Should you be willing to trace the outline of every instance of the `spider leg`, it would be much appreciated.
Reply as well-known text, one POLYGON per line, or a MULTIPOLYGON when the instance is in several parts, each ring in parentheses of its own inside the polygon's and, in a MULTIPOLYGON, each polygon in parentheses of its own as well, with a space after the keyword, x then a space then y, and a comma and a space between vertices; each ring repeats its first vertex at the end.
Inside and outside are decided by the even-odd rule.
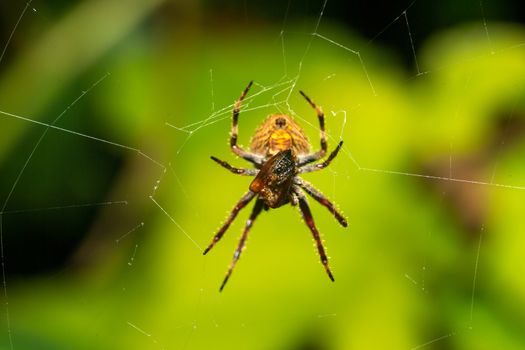
POLYGON ((320 237, 320 234, 315 225, 314 220, 309 207, 305 196, 298 187, 295 187, 294 190, 298 198, 299 203, 299 207, 304 221, 309 228, 311 232, 316 243, 317 249, 322 263, 324 267, 326 272, 331 280, 335 281, 331 271, 329 267, 328 261, 322 241, 320 237))
POLYGON ((322 205, 326 207, 334 216, 343 227, 347 227, 348 224, 346 218, 344 218, 342 214, 337 210, 332 202, 328 199, 327 199, 325 195, 315 188, 309 182, 297 177, 294 179, 294 183, 299 186, 303 189, 313 198, 322 205))
POLYGON ((215 235, 212 241, 206 249, 204 250, 203 255, 206 255, 213 247, 222 237, 233 221, 237 215, 239 211, 245 207, 254 197, 256 193, 249 191, 243 195, 243 196, 235 206, 230 213, 226 221, 223 225, 215 235))
POLYGON ((320 141, 321 149, 314 153, 302 156, 299 159, 298 166, 304 165, 311 162, 321 159, 326 154, 327 150, 327 145, 325 127, 325 118, 324 113, 321 108, 314 103, 303 91, 299 91, 300 93, 312 107, 316 110, 319 122, 320 130, 320 141))
POLYGON ((264 201, 261 199, 257 199, 250 216, 246 223, 245 227, 242 234, 232 260, 229 266, 225 277, 220 287, 220 291, 222 291, 230 276, 236 264, 239 259, 246 242, 248 235, 253 223, 264 207, 264 201))
POLYGON ((231 132, 230 133, 230 148, 235 154, 252 163, 258 165, 262 165, 263 158, 257 155, 246 151, 237 145, 238 131, 238 119, 242 102, 247 94, 253 83, 251 80, 248 85, 242 93, 240 97, 234 104, 231 132))
POLYGON ((343 141, 340 141, 336 148, 331 153, 327 159, 324 162, 315 164, 307 165, 299 169, 299 173, 304 173, 316 171, 320 170, 328 166, 331 162, 337 155, 343 144, 343 141))
POLYGON ((213 156, 211 156, 212 161, 213 160, 223 167, 235 174, 250 176, 255 176, 260 171, 257 169, 235 168, 228 163, 213 156))

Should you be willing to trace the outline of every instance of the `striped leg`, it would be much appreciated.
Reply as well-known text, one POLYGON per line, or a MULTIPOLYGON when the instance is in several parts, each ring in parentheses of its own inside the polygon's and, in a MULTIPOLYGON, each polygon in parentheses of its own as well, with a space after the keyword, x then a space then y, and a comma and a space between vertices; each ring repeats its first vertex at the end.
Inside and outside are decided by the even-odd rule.
POLYGON ((257 169, 235 168, 228 163, 217 158, 213 156, 211 156, 212 161, 213 160, 223 167, 235 174, 250 176, 255 176, 260 171, 257 169))
POLYGON ((314 153, 304 156, 299 159, 298 166, 299 166, 321 159, 326 154, 327 150, 327 145, 325 127, 325 118, 324 113, 321 108, 314 103, 303 91, 299 91, 300 93, 307 101, 311 106, 313 108, 316 110, 319 122, 320 130, 320 141, 321 149, 314 153))
POLYGON ((248 235, 253 223, 264 207, 264 203, 262 199, 258 199, 255 204, 251 214, 247 221, 236 250, 235 251, 233 258, 229 266, 225 277, 220 287, 220 291, 222 291, 230 276, 236 264, 239 259, 246 242, 248 235))
POLYGON ((331 153, 327 159, 324 162, 320 163, 307 165, 299 169, 299 173, 305 173, 320 170, 328 166, 331 162, 337 155, 343 144, 343 141, 340 141, 336 148, 331 153))
POLYGON ((334 205, 331 201, 327 199, 325 195, 315 188, 308 182, 300 178, 296 177, 295 184, 299 186, 303 189, 313 198, 322 205, 326 207, 334 216, 343 227, 347 227, 348 225, 347 221, 340 212, 336 209, 334 205))
POLYGON ((248 85, 242 93, 240 97, 234 104, 231 132, 230 133, 230 146, 232 151, 237 155, 241 157, 246 160, 261 166, 263 158, 260 156, 246 151, 237 145, 238 133, 238 119, 242 102, 247 94, 253 83, 251 80, 248 85))
POLYGON ((298 189, 295 192, 298 197, 299 205, 304 221, 311 231, 316 244, 319 255, 326 272, 331 280, 335 281, 332 273, 329 267, 328 261, 328 257, 326 256, 325 249, 321 240, 320 235, 315 225, 313 217, 310 210, 304 194, 298 189))
POLYGON ((248 191, 239 201, 232 210, 226 221, 223 225, 215 235, 212 241, 206 249, 204 250, 203 255, 207 254, 213 247, 222 237, 233 221, 237 215, 239 211, 245 207, 254 197, 255 193, 248 191))

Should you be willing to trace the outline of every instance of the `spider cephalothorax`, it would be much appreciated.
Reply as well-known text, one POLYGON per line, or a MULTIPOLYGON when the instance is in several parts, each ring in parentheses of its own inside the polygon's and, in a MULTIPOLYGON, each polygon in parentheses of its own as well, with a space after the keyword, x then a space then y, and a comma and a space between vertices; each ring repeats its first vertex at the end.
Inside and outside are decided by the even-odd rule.
POLYGON ((330 279, 334 281, 328 262, 324 247, 310 211, 304 192, 308 194, 331 212, 342 226, 347 227, 347 221, 324 195, 307 182, 299 177, 299 174, 323 169, 329 165, 342 146, 342 140, 323 163, 310 164, 324 157, 327 151, 326 135, 324 125, 324 115, 321 109, 301 91, 300 92, 317 113, 320 126, 321 149, 311 154, 309 141, 299 126, 290 116, 281 114, 270 115, 257 129, 251 141, 250 152, 246 151, 237 145, 238 125, 238 119, 241 103, 251 87, 251 81, 234 105, 230 142, 230 146, 233 152, 253 164, 255 169, 236 168, 227 163, 212 156, 211 158, 225 168, 236 174, 256 177, 251 183, 249 189, 235 206, 225 222, 204 252, 205 255, 222 237, 241 209, 245 207, 253 198, 257 197, 254 208, 247 222, 236 250, 220 289, 222 291, 245 245, 249 231, 256 218, 263 209, 276 208, 288 203, 299 206, 303 219, 313 235, 322 263, 330 279))
POLYGON ((268 207, 273 208, 279 207, 289 202, 290 198, 290 189, 297 171, 295 164, 295 158, 292 149, 286 149, 276 154, 265 162, 249 187, 251 191, 258 194, 268 207))

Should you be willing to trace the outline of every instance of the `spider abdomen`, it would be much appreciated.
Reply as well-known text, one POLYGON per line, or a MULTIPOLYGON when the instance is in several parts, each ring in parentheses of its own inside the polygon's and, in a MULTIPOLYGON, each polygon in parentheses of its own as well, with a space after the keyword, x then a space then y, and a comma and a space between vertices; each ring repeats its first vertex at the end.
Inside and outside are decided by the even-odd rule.
POLYGON ((269 145, 269 149, 272 154, 275 154, 281 151, 293 148, 292 147, 292 139, 291 134, 284 130, 280 129, 272 133, 270 137, 269 145))
POLYGON ((275 114, 269 116, 257 129, 251 141, 250 148, 254 153, 267 156, 273 156, 282 151, 288 149, 292 149, 296 155, 308 154, 310 151, 310 146, 307 138, 300 126, 295 122, 291 116, 280 114, 275 114))

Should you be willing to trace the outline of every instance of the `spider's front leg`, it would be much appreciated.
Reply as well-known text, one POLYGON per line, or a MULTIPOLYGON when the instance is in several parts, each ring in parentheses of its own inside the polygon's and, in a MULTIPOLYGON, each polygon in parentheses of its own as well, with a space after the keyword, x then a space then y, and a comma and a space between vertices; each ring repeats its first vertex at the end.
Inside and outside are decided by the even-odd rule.
POLYGON ((229 266, 225 277, 220 287, 220 291, 222 291, 230 276, 236 264, 239 259, 246 242, 248 235, 253 223, 264 207, 264 201, 261 199, 257 199, 251 214, 247 221, 236 250, 235 251, 233 258, 229 266))
POLYGON ((314 220, 309 207, 305 196, 299 188, 296 185, 294 188, 294 192, 296 195, 299 203, 299 207, 304 221, 310 230, 316 243, 317 249, 322 263, 330 279, 334 282, 334 278, 329 266, 328 259, 321 239, 320 234, 315 225, 314 220))
POLYGON ((235 206, 230 213, 226 221, 223 225, 215 235, 212 241, 206 249, 204 250, 203 255, 206 255, 213 247, 222 237, 233 221, 236 217, 240 210, 244 208, 254 197, 256 193, 249 191, 243 195, 243 196, 235 206))
POLYGON ((345 217, 336 209, 334 205, 325 195, 315 188, 308 182, 298 177, 294 177, 294 183, 299 186, 303 189, 318 202, 329 210, 343 227, 347 227, 348 223, 345 217))

